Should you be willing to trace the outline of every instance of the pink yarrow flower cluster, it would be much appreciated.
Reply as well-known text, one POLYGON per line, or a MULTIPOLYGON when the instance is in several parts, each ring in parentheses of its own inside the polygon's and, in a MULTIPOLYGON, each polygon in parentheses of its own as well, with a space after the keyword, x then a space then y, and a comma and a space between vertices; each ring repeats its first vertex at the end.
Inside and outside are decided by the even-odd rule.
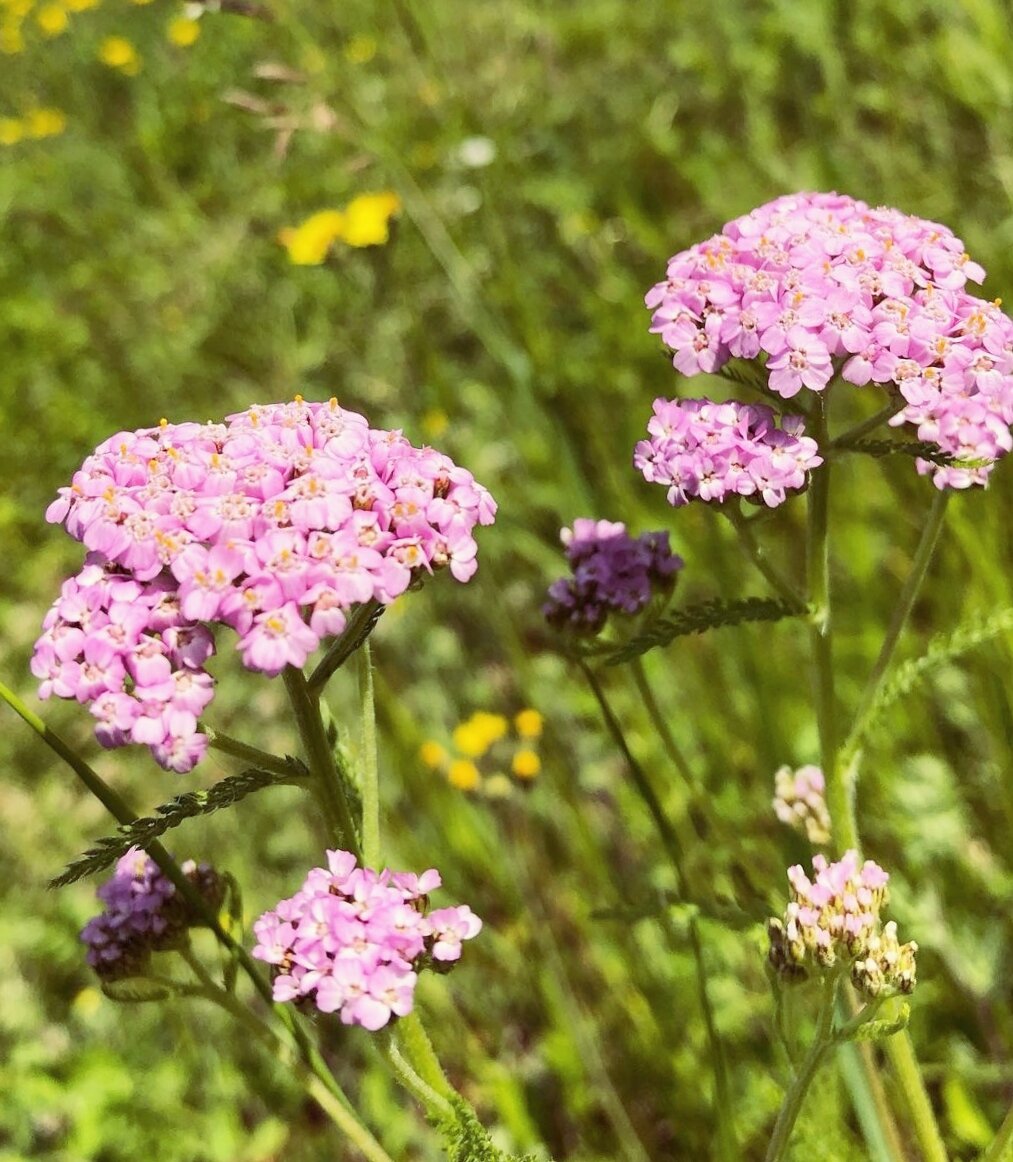
POLYGON ((937 464, 919 459, 918 471, 931 474, 938 488, 985 484, 993 462, 1013 448, 1013 321, 1001 311, 999 301, 987 302, 966 292, 966 281, 981 282, 985 274, 948 227, 830 192, 783 196, 727 224, 722 232, 672 257, 665 278, 645 296, 652 313, 652 328, 673 352, 673 365, 685 375, 717 371, 732 358, 761 361, 770 390, 788 400, 803 390, 822 392, 835 374, 855 385, 880 384, 904 405, 890 423, 914 425, 918 437, 965 464, 937 464))
POLYGON ((880 927, 880 911, 887 899, 888 874, 871 859, 860 865, 857 853, 849 849, 839 861, 830 864, 821 854, 813 858, 813 878, 798 864, 787 870, 792 892, 783 920, 774 918, 768 921, 771 965, 787 978, 808 976, 809 971, 828 971, 841 964, 850 967, 853 982, 870 997, 891 992, 910 992, 914 988, 916 943, 899 944, 894 921, 880 927))
POLYGON ((324 639, 342 633, 350 609, 365 602, 391 603, 415 580, 446 567, 458 581, 467 581, 477 569, 474 527, 493 522, 497 504, 469 472, 435 449, 413 447, 399 431, 373 430, 362 415, 342 409, 335 400, 313 404, 297 397, 293 403, 255 407, 214 424, 182 423, 114 435, 95 450, 46 513, 89 549, 83 572, 68 582, 48 615, 31 664, 44 696, 70 697, 90 706, 102 744, 145 743, 162 766, 180 771, 192 769, 207 744, 196 719, 213 696, 213 681, 202 667, 215 649, 208 625, 223 624, 236 631, 243 665, 273 676, 289 665, 302 666, 324 639))
POLYGON ((801 416, 782 416, 780 429, 772 408, 735 402, 717 403, 705 399, 671 400, 656 399, 653 418, 648 422, 649 439, 636 444, 634 463, 648 481, 666 485, 669 503, 678 507, 694 499, 719 503, 730 497, 756 497, 771 508, 783 503, 788 492, 804 488, 810 471, 822 463, 815 441, 805 435, 801 416))
POLYGON ((831 821, 825 797, 825 779, 821 768, 814 765, 806 765, 794 770, 785 764, 775 772, 775 794, 772 803, 775 814, 780 821, 806 836, 813 845, 829 844, 831 837, 831 821))
MULTIPOLYGON (((90 921, 81 932, 81 939, 87 946, 87 962, 103 980, 113 980, 143 973, 153 952, 179 947, 187 929, 198 922, 172 883, 144 851, 133 847, 117 862, 115 874, 96 891, 105 906, 102 913, 90 921)), ((191 860, 182 864, 181 869, 214 913, 220 907, 224 893, 224 882, 214 870, 191 860)))
POLYGON ((323 1013, 338 1012, 342 1022, 376 1030, 411 1011, 418 974, 426 966, 446 971, 460 958, 463 941, 478 935, 483 922, 465 905, 428 911, 428 894, 442 884, 440 874, 433 868, 419 875, 358 867, 355 855, 344 851, 327 851, 328 867, 311 869, 301 890, 260 917, 253 927, 258 942, 252 955, 274 966, 273 996, 276 1001, 307 1000, 323 1013))

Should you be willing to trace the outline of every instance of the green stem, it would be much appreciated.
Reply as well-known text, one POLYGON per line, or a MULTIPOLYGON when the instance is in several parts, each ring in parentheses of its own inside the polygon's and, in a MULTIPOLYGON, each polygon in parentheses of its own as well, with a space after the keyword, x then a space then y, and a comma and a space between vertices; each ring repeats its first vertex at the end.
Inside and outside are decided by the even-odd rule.
POLYGON ((1011 1106, 993 1141, 981 1158, 979 1162, 1008 1162, 1013 1156, 1013 1106, 1011 1106))
POLYGON ((437 1121, 452 1121, 455 1116, 454 1108, 448 1098, 439 1092, 414 1068, 396 1037, 392 1035, 384 1039, 382 1052, 396 1079, 418 1102, 430 1118, 437 1121))
MULTIPOLYGON (((331 1076, 326 1084, 313 1064, 296 1062, 305 1088, 345 1136, 370 1162, 394 1162, 358 1117, 349 1099, 331 1076)), ((188 946, 179 951, 203 987, 203 995, 234 1017, 256 1038, 280 1057, 288 1054, 290 1048, 278 1034, 243 1005, 230 993, 217 984, 188 946)))
POLYGON ((858 747, 865 719, 874 702, 888 670, 900 638, 909 619, 940 537, 949 497, 949 491, 941 490, 936 492, 911 565, 878 655, 864 687, 854 722, 844 747, 845 760, 849 759, 858 747))
POLYGON ((906 402, 903 398, 893 401, 868 418, 829 442, 826 450, 832 451, 841 450, 847 450, 849 445, 875 430, 906 406, 906 402))
POLYGON ((378 758, 373 675, 370 644, 368 640, 363 643, 359 652, 359 686, 361 713, 361 739, 360 784, 362 800, 362 847, 363 863, 370 867, 380 867, 380 820, 378 758))
MULTIPOLYGON (((838 760, 837 712, 833 655, 829 541, 829 495, 832 467, 826 462, 813 476, 808 496, 807 563, 808 602, 810 611, 810 640, 813 662, 813 682, 821 762, 827 789, 827 802, 837 848, 841 851, 858 847, 858 834, 854 811, 852 779, 838 760)), ((825 397, 817 398, 814 413, 813 436, 821 448, 827 444, 827 414, 825 397)))
MULTIPOLYGON (((686 881, 678 838, 646 773, 633 755, 621 726, 595 673, 584 661, 577 661, 594 694, 609 732, 624 758, 638 792, 650 815, 675 872, 679 896, 686 897, 686 881)), ((733 1111, 723 1048, 718 1035, 708 994, 706 969, 696 916, 689 923, 690 946, 694 960, 700 1001, 710 1045, 715 1074, 715 1100, 721 1156, 731 1162, 740 1157, 733 1124, 733 1111)))
POLYGON ((812 1045, 783 1100, 765 1158, 765 1162, 777 1162, 785 1156, 791 1134, 808 1090, 833 1042, 831 1034, 834 1011, 836 984, 824 996, 818 1019, 816 1034, 812 1045))
POLYGON ((886 1039, 884 1047, 896 1081, 903 1093, 923 1162, 948 1162, 948 1155, 940 1134, 930 1100, 921 1075, 911 1039, 907 1032, 902 1032, 886 1039))
POLYGON ((655 697, 647 677, 642 658, 638 656, 631 661, 630 666, 634 680, 644 706, 661 740, 662 744, 672 763, 690 790, 694 792, 699 789, 690 765, 678 745, 666 719, 655 697))
POLYGON ((339 847, 354 854, 361 860, 361 851, 353 818, 321 717, 318 697, 311 692, 303 671, 288 665, 282 673, 306 755, 306 759, 335 840, 339 847))
MULTIPOLYGON (((219 919, 176 862, 160 843, 153 842, 144 849, 178 890, 190 909, 213 934, 219 943, 236 960, 257 992, 271 1008, 278 1020, 292 1040, 309 1069, 335 1095, 341 1094, 340 1087, 302 1027, 288 1009, 274 1004, 271 987, 248 951, 225 931, 219 919)), ((0 695, 59 757, 70 767, 86 787, 121 825, 128 826, 138 818, 137 814, 127 801, 105 783, 101 777, 7 687, 0 681, 0 695)))
POLYGON ((277 756, 234 738, 210 726, 202 721, 198 728, 207 736, 210 747, 249 763, 258 768, 284 776, 291 775, 297 779, 301 768, 294 760, 277 756))
POLYGON ((674 829, 664 810, 660 801, 644 770, 631 751, 620 724, 594 671, 581 659, 577 663, 585 677, 598 703, 605 725, 624 758, 633 780, 635 788, 646 806, 676 874, 680 895, 684 892, 685 879, 679 842, 674 829))
POLYGON ((365 643, 386 607, 373 599, 355 607, 348 619, 345 629, 329 648, 321 661, 312 672, 307 683, 311 694, 317 698, 334 672, 341 667, 352 653, 365 643))
POLYGON ((788 579, 782 576, 769 560, 765 551, 756 539, 751 523, 733 503, 719 509, 727 518, 734 527, 742 545, 753 564, 778 595, 782 597, 800 613, 806 610, 806 599, 788 579))

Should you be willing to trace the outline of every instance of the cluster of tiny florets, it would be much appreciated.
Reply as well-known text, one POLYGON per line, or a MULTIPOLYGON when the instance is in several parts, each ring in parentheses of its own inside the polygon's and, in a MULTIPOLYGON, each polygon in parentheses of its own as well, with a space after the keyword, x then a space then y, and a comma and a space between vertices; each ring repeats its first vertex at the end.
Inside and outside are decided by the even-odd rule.
POLYGON ((963 465, 919 461, 919 471, 932 474, 938 488, 985 484, 992 462, 1013 448, 1013 323, 995 303, 976 298, 964 290, 967 280, 980 282, 985 274, 947 227, 888 208, 874 209, 849 197, 833 194, 800 194, 779 198, 727 224, 721 233, 672 257, 664 280, 650 290, 645 301, 653 313, 651 328, 672 351, 675 368, 688 375, 717 371, 732 358, 763 361, 770 391, 789 399, 804 389, 821 392, 835 374, 857 386, 881 384, 904 405, 890 423, 915 425, 919 439, 934 444, 963 465))
POLYGON ((358 867, 355 856, 345 851, 328 851, 328 868, 312 868, 299 892, 260 917, 253 928, 258 941, 252 955, 274 966, 273 996, 276 1001, 308 1001, 323 1013, 338 1012, 342 1022, 376 1030, 411 1011, 418 974, 425 966, 446 971, 460 958, 462 942, 478 934, 483 922, 465 905, 428 911, 428 894, 440 886, 442 877, 433 868, 419 875, 358 867))
POLYGON ((815 846, 829 843, 831 835, 831 822, 825 798, 825 780, 821 768, 814 765, 806 765, 794 770, 785 764, 775 772, 775 796, 773 800, 773 809, 778 819, 807 837, 815 846))
POLYGON ((694 499, 719 503, 734 497, 756 497, 772 508, 785 501, 787 492, 805 488, 808 473, 823 462, 815 441, 804 435, 802 416, 782 416, 780 429, 772 408, 735 402, 717 403, 704 399, 668 400, 659 397, 654 404, 654 415, 647 425, 650 438, 637 444, 633 463, 649 481, 667 486, 669 503, 678 507, 694 499))
POLYGON ((831 864, 821 855, 814 856, 812 880, 798 864, 787 871, 792 894, 783 919, 769 919, 770 963, 786 979, 803 978, 813 971, 820 974, 846 965, 856 986, 868 996, 910 993, 915 985, 915 943, 899 944, 893 921, 881 927, 880 912, 887 899, 888 874, 871 859, 860 865, 857 852, 847 851, 840 861, 831 864))
MULTIPOLYGON (((185 938, 186 930, 199 921, 172 883, 145 852, 133 847, 117 863, 114 875, 96 891, 105 906, 104 911, 88 923, 81 933, 81 939, 87 946, 87 962, 103 980, 115 980, 142 974, 149 963, 152 952, 178 948, 185 938)), ((214 913, 220 907, 224 891, 223 881, 211 867, 187 861, 180 868, 214 913)))
POLYGON ((573 575, 556 581, 550 587, 542 613, 553 627, 593 633, 601 629, 610 613, 635 614, 643 610, 654 595, 670 593, 683 560, 671 551, 667 532, 650 532, 635 538, 629 535, 624 523, 580 518, 575 521, 572 529, 564 528, 560 534, 573 575))
POLYGON ((92 454, 46 513, 90 550, 83 571, 67 584, 48 616, 32 662, 44 698, 52 694, 90 704, 103 744, 146 743, 162 766, 184 772, 200 758, 207 741, 196 731, 196 718, 213 695, 213 683, 202 667, 214 648, 205 623, 226 625, 237 632, 244 666, 273 675, 288 665, 302 666, 324 639, 342 632, 350 608, 369 601, 388 604, 424 575, 446 567, 457 580, 467 581, 477 569, 474 527, 492 522, 497 505, 472 475, 432 448, 415 448, 397 431, 372 430, 362 416, 330 403, 297 401, 252 408, 221 423, 170 424, 111 437, 92 454))

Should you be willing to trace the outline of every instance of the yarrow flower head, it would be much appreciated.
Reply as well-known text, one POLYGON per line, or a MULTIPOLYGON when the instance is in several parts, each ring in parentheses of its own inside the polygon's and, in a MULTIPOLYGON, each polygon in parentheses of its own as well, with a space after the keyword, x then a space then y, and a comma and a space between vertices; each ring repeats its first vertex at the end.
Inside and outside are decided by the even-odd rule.
POLYGON ((857 386, 882 385, 902 407, 889 422, 915 426, 919 440, 934 444, 958 463, 939 464, 919 459, 919 472, 932 475, 937 488, 985 484, 993 462, 1013 448, 1013 321, 1000 310, 1000 301, 988 302, 967 293, 965 283, 983 281, 984 271, 947 227, 889 208, 873 209, 863 202, 834 193, 805 193, 776 199, 727 224, 722 232, 672 257, 665 278, 648 292, 645 303, 653 311, 651 328, 673 352, 673 365, 685 375, 717 371, 732 358, 761 362, 770 391, 788 400, 803 390, 822 392, 836 375, 857 386))
POLYGON ((783 416, 779 428, 772 408, 735 402, 715 403, 705 399, 671 400, 659 399, 654 403, 654 416, 648 424, 649 439, 636 445, 634 463, 648 481, 666 485, 670 504, 680 506, 693 499, 720 503, 730 497, 755 497, 771 508, 785 501, 787 492, 805 488, 809 472, 822 463, 815 441, 805 435, 801 416, 783 416))
POLYGON ((814 765, 807 765, 794 770, 785 764, 775 772, 775 796, 773 800, 773 809, 778 819, 807 837, 810 842, 816 845, 829 844, 831 822, 825 798, 825 781, 821 768, 814 765))
POLYGON ((162 767, 186 772, 198 761, 208 744, 196 721, 213 696, 214 682, 203 666, 216 649, 210 626, 225 625, 236 632, 243 665, 270 675, 304 663, 324 639, 342 633, 351 607, 370 602, 388 604, 428 574, 446 568, 458 581, 467 581, 477 569, 474 527, 493 522, 497 504, 471 474, 432 448, 413 447, 399 431, 372 430, 362 416, 329 403, 305 403, 299 396, 294 403, 251 408, 220 423, 169 424, 110 437, 88 459, 46 513, 89 549, 83 571, 67 582, 47 616, 31 662, 43 699, 53 694, 89 705, 103 746, 145 743, 162 767))
POLYGON ((799 864, 787 871, 792 893, 783 920, 775 918, 768 920, 771 966, 785 979, 802 979, 814 971, 818 976, 835 969, 847 968, 856 987, 870 997, 912 992, 916 983, 915 942, 899 944, 895 922, 880 925, 880 911, 887 899, 888 874, 871 859, 860 865, 857 853, 850 849, 839 862, 829 863, 821 854, 813 858, 814 877, 810 879, 799 864))
POLYGON ((312 868, 301 890, 260 917, 253 927, 258 941, 252 955, 274 967, 273 993, 275 1001, 305 1001, 324 1013, 338 1012, 342 1022, 376 1030, 411 1011, 418 975, 425 967, 447 972, 461 956, 462 943, 479 933, 483 922, 465 905, 428 911, 428 894, 440 886, 442 878, 434 868, 418 875, 360 868, 353 854, 343 851, 327 851, 327 868, 312 868))
MULTIPOLYGON (((81 932, 81 939, 87 946, 87 962, 103 980, 110 981, 142 974, 148 965, 152 953, 181 947, 187 930, 201 921, 151 858, 139 848, 132 848, 117 863, 115 873, 96 893, 105 905, 104 911, 90 921, 81 932)), ((224 881, 211 867, 188 861, 181 865, 182 871, 213 912, 217 912, 224 896, 224 881)))
POLYGON ((542 612, 552 627, 593 634, 602 628, 609 614, 637 614, 645 608, 654 595, 669 595, 684 561, 671 551, 667 531, 650 532, 635 538, 627 533, 625 523, 581 518, 560 534, 574 576, 555 581, 550 587, 542 612))

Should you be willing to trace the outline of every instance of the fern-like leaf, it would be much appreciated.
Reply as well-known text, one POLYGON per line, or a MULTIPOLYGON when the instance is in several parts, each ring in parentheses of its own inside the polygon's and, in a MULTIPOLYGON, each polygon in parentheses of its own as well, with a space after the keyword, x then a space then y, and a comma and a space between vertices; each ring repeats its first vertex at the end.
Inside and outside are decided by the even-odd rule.
POLYGON ((685 607, 657 620, 605 658, 607 665, 615 665, 630 661, 652 649, 667 645, 678 637, 703 633, 711 629, 751 622, 771 622, 805 614, 793 604, 781 598, 748 597, 743 599, 733 600, 716 599, 685 607))
POLYGON ((845 753, 852 753, 858 749, 866 738, 882 723, 888 712, 922 680, 947 662, 1006 632, 1013 631, 1013 607, 1005 607, 986 617, 978 615, 965 620, 951 633, 933 638, 922 656, 904 663, 896 669, 892 677, 882 686, 864 714, 855 724, 845 746, 845 753))
POLYGON ((858 453, 877 458, 898 454, 919 458, 940 465, 972 469, 988 466, 994 461, 987 459, 968 461, 960 460, 939 448, 937 444, 931 442, 881 439, 877 440, 858 440, 837 445, 837 450, 858 453))
POLYGON ((205 790, 187 792, 156 808, 156 815, 139 818, 119 828, 116 834, 102 838, 50 882, 50 888, 61 887, 109 868, 132 847, 145 848, 169 830, 180 825, 185 819, 210 814, 228 807, 270 785, 296 782, 306 777, 305 768, 295 760, 290 760, 291 772, 287 775, 256 769, 251 769, 222 780, 205 790))

